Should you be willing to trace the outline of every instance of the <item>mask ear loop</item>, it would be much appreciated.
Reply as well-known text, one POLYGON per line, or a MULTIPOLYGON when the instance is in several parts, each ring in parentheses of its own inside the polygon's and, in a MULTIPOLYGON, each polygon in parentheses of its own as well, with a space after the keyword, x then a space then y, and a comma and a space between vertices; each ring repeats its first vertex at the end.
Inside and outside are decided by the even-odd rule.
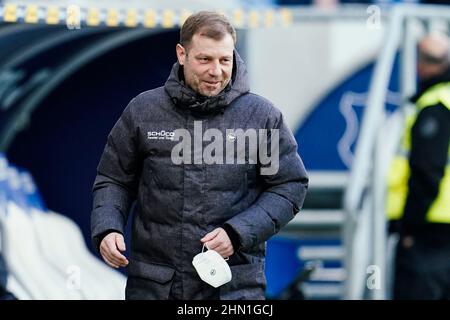
MULTIPOLYGON (((206 243, 204 243, 202 249, 202 254, 204 251, 206 247, 207 250, 211 250, 207 247, 206 243)), ((229 257, 223 259, 226 261, 230 260, 229 259, 229 257)))

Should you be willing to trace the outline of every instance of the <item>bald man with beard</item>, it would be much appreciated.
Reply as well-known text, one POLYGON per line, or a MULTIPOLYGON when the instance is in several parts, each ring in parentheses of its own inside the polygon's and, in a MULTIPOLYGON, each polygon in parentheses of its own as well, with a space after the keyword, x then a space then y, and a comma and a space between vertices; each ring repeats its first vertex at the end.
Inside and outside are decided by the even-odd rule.
POLYGON ((445 34, 436 33, 422 38, 418 46, 418 74, 420 82, 418 92, 412 100, 417 106, 417 116, 408 133, 410 137, 409 164, 409 178, 407 182, 407 194, 402 216, 399 220, 400 241, 397 247, 393 299, 450 299, 450 210, 448 203, 450 196, 449 179, 450 103, 450 40, 445 34))

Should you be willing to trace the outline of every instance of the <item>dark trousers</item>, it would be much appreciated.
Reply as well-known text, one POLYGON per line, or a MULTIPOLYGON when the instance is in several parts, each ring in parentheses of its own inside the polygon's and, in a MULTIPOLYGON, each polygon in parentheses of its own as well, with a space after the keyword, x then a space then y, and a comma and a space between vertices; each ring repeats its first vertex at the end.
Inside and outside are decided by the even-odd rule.
POLYGON ((434 243, 430 243, 419 238, 415 238, 413 245, 406 249, 402 244, 401 238, 396 249, 394 289, 393 298, 402 300, 411 299, 437 300, 444 299, 450 299, 450 243, 437 245, 434 243))

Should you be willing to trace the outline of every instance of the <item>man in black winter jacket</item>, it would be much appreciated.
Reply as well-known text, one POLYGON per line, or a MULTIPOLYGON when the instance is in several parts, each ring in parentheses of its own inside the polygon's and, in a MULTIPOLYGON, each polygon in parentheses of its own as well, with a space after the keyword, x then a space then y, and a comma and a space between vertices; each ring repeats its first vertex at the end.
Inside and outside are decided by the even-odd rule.
POLYGON ((215 13, 201 12, 187 18, 180 32, 180 43, 176 46, 177 60, 164 86, 141 93, 131 101, 112 130, 98 167, 93 189, 93 209, 91 219, 92 239, 107 264, 113 267, 127 266, 128 278, 126 292, 126 299, 264 299, 265 279, 265 242, 293 218, 303 205, 309 179, 297 151, 297 145, 279 110, 267 100, 250 92, 244 63, 235 50, 236 32, 225 17, 215 13), (216 288, 202 281, 192 265, 192 258, 202 251, 203 245, 228 259, 232 274, 232 281, 216 288), (136 201, 132 233, 130 261, 122 254, 125 250, 123 233, 132 201, 136 201))

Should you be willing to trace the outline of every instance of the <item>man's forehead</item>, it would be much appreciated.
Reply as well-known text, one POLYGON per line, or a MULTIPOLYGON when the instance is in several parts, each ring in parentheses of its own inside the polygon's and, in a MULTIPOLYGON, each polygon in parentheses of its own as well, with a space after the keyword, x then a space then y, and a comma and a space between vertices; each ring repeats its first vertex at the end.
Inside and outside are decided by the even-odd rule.
POLYGON ((419 52, 428 55, 436 57, 441 57, 447 54, 449 50, 450 46, 450 42, 447 37, 442 36, 438 35, 428 36, 423 38, 419 43, 418 48, 419 48, 419 52))
POLYGON ((220 40, 217 40, 197 34, 193 36, 193 37, 188 50, 195 54, 199 54, 202 53, 207 54, 224 56, 225 55, 232 56, 234 48, 234 42, 231 35, 227 35, 220 40))

